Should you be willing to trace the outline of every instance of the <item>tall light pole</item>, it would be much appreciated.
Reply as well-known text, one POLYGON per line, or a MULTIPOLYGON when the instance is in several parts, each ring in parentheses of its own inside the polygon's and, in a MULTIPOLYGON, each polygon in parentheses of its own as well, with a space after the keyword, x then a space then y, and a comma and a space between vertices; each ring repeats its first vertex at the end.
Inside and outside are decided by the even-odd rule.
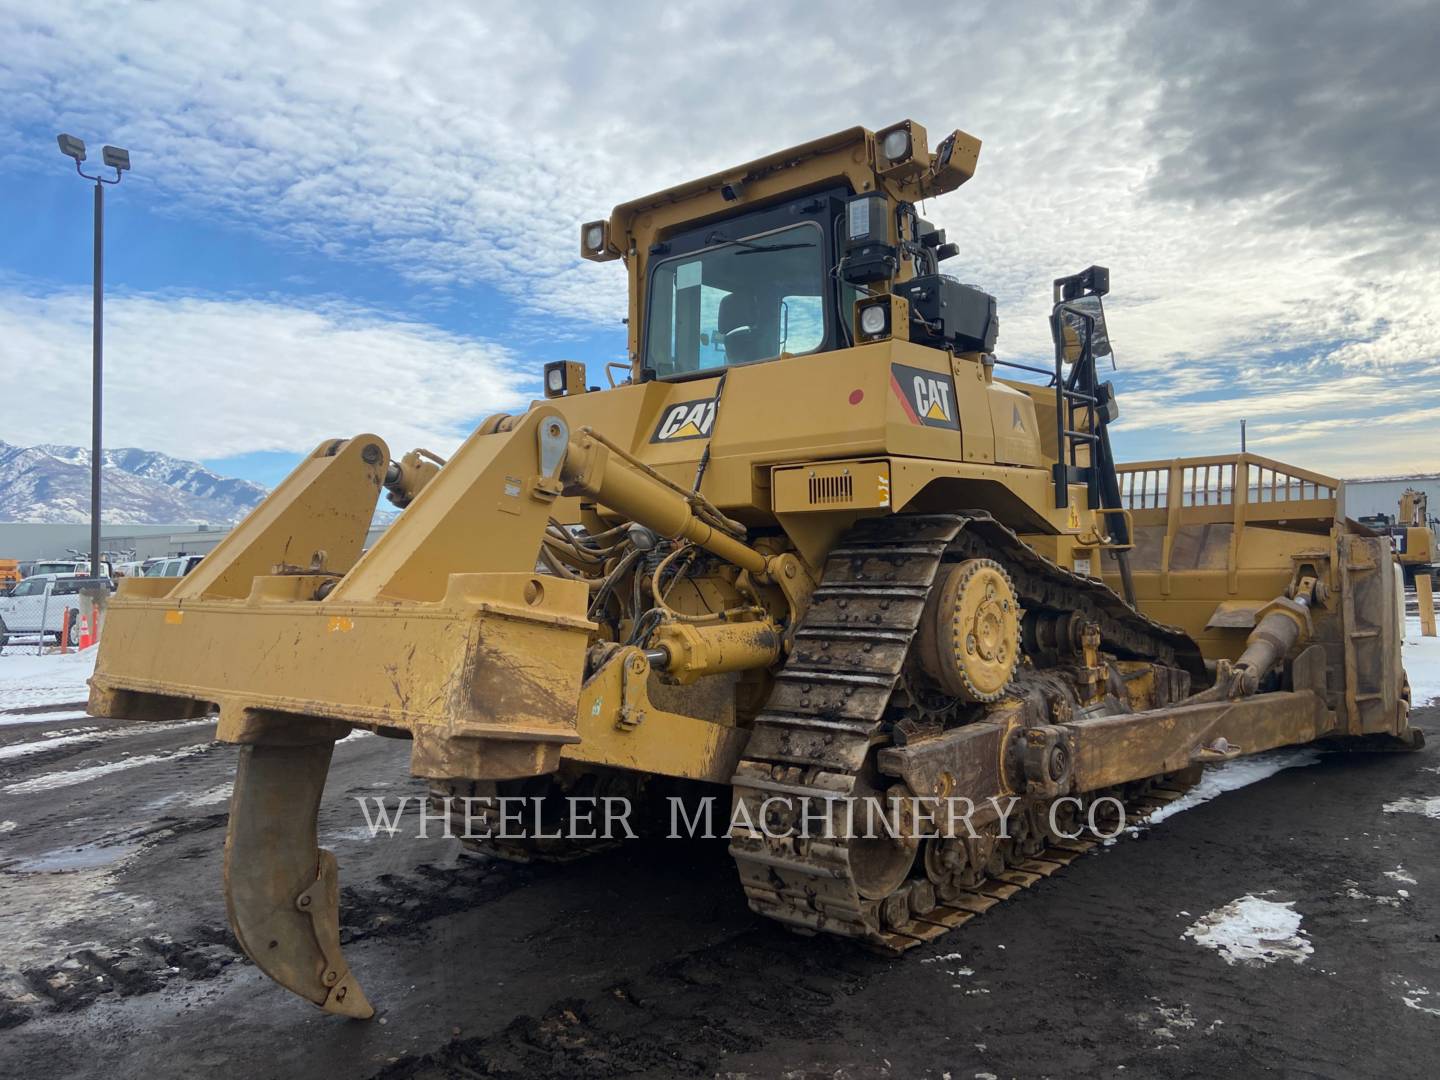
POLYGON ((105 165, 115 169, 114 179, 85 173, 80 165, 87 159, 84 141, 64 133, 57 135, 57 142, 61 153, 74 159, 77 174, 94 182, 93 245, 92 410, 91 513, 90 573, 93 578, 102 576, 101 561, 102 380, 103 364, 103 247, 104 185, 119 183, 130 166, 128 150, 107 145, 102 148, 102 158, 105 165))

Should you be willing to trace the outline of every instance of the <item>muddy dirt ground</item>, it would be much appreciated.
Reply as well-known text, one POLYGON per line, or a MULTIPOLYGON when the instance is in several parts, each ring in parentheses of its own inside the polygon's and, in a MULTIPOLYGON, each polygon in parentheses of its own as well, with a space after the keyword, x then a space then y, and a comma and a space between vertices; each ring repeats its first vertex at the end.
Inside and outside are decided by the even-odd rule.
MULTIPOLYGON (((1091 855, 949 936, 896 960, 841 943, 797 937, 750 916, 721 842, 640 842, 566 867, 528 868, 460 855, 450 840, 368 839, 351 795, 420 793, 406 772, 407 746, 371 736, 339 744, 321 817, 322 841, 340 857, 348 959, 381 1014, 370 1024, 329 1017, 273 986, 238 953, 226 925, 219 878, 233 748, 211 743, 211 724, 143 725, 94 720, 54 706, 0 726, 0 1075, 12 1077, 358 1077, 362 1078, 715 1076, 864 1077, 1435 1076, 1440 1050, 1440 751, 1403 755, 1327 755, 1196 807, 1091 855), (1200 917, 1247 895, 1294 903, 1310 956, 1234 966, 1182 935, 1200 917)), ((1440 733, 1440 708, 1417 711, 1417 725, 1440 733)))

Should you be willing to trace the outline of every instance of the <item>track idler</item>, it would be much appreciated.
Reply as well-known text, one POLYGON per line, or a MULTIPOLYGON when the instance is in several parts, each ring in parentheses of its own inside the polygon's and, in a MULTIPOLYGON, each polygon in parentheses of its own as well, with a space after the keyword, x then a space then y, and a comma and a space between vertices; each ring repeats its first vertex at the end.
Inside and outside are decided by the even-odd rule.
POLYGON ((375 1013, 343 957, 339 938, 337 861, 332 853, 317 846, 317 814, 334 745, 332 739, 300 745, 252 744, 241 746, 225 847, 224 880, 228 914, 233 931, 246 954, 274 981, 331 1013, 365 1020, 375 1013))

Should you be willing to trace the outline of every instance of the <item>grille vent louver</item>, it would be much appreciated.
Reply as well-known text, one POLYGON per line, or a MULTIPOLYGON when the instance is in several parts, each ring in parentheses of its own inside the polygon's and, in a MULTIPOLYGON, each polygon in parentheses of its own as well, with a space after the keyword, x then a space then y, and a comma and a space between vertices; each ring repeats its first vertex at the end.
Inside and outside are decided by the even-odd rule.
POLYGON ((853 477, 848 474, 833 476, 809 476, 809 500, 812 505, 831 505, 839 503, 847 503, 853 501, 853 477))

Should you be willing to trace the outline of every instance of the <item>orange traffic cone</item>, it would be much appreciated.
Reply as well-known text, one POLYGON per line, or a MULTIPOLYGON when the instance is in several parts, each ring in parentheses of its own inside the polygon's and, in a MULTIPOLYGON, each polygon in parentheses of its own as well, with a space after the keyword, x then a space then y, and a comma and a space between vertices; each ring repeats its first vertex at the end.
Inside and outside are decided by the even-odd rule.
POLYGON ((81 614, 81 628, 78 648, 84 650, 94 644, 94 641, 91 628, 91 616, 81 614))

